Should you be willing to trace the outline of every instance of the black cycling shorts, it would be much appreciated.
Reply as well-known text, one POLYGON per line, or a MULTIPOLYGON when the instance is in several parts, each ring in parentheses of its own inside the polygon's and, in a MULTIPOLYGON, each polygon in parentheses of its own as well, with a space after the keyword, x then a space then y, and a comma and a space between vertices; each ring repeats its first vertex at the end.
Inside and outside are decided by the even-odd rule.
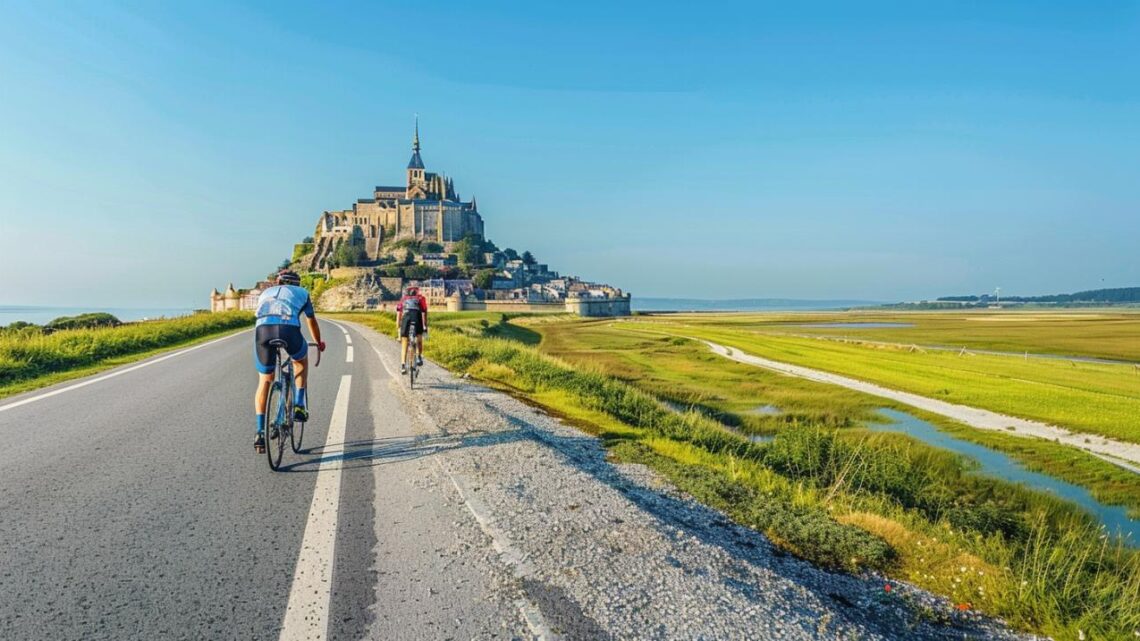
POLYGON ((404 314, 401 321, 400 334, 401 338, 409 336, 411 325, 415 324, 417 336, 423 337, 424 329, 423 314, 420 312, 410 312, 404 314))
POLYGON ((278 339, 285 341, 285 350, 293 360, 301 360, 307 356, 308 345, 299 326, 284 324, 262 325, 255 328, 254 360, 256 369, 263 374, 271 374, 276 366, 277 348, 270 345, 270 341, 278 339))

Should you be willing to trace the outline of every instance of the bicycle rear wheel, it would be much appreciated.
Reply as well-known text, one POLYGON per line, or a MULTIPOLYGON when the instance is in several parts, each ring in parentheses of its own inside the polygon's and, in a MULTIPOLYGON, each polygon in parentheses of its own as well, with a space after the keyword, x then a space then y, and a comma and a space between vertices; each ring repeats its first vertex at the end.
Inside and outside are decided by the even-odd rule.
POLYGON ((415 381, 418 374, 418 367, 416 363, 417 351, 416 343, 417 339, 417 334, 414 325, 411 329, 408 342, 407 353, 405 356, 409 369, 409 387, 414 389, 415 381))
POLYGON ((284 445, 284 440, 282 432, 283 418, 286 405, 284 397, 284 392, 280 381, 274 381, 270 387, 266 406, 267 410, 265 432, 265 447, 270 468, 275 471, 279 469, 283 457, 284 445))

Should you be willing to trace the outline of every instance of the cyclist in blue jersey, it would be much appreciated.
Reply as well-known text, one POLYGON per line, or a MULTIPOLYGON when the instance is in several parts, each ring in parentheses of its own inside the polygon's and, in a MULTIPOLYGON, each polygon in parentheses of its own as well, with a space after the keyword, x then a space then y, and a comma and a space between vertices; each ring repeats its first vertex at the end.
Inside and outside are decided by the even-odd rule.
POLYGON ((325 344, 322 340, 311 299, 307 290, 299 286, 300 278, 294 271, 283 270, 277 274, 277 285, 264 290, 257 300, 254 352, 255 367, 259 373, 259 380, 254 399, 257 433, 254 446, 259 453, 264 453, 265 443, 265 417, 268 392, 274 375, 278 351, 270 342, 274 340, 284 340, 286 352, 294 362, 296 388, 294 420, 308 421, 306 390, 306 378, 308 345, 301 331, 300 320, 303 314, 309 330, 320 351, 324 352, 325 344))

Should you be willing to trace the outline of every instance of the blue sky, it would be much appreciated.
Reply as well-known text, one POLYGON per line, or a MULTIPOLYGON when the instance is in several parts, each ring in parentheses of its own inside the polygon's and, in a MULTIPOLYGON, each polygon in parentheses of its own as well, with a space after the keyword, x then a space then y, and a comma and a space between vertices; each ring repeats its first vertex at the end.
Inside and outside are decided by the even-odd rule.
POLYGON ((1140 176, 1140 2, 652 3, 189 3, 83 3, 7 2, 0 28, 0 272, 5 276, 0 304, 204 306, 210 287, 251 283, 282 260, 324 209, 345 208, 376 185, 402 182, 414 113, 420 113, 424 163, 453 177, 462 196, 477 195, 490 237, 500 245, 529 250, 562 272, 609 281, 644 296, 908 299, 993 290, 1027 294, 1140 284, 1140 176))

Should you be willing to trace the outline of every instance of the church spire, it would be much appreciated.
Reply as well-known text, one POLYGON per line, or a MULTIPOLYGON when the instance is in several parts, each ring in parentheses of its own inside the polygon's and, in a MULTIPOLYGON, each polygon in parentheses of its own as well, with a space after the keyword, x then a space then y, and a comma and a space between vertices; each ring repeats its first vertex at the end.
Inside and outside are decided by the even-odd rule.
MULTIPOLYGON (((418 132, 418 114, 415 120, 415 125, 413 143, 413 155, 410 160, 408 166, 409 170, 424 170, 424 165, 420 155, 420 144, 418 132)), ((408 179, 412 179, 410 175, 408 179)))

